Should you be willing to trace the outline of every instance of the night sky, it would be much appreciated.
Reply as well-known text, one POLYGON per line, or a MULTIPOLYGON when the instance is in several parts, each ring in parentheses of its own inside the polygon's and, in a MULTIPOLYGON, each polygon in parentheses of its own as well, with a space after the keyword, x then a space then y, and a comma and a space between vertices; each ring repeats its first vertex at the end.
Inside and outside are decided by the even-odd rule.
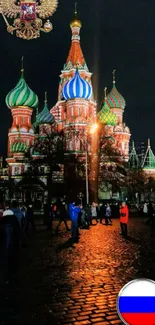
MULTIPOLYGON (((147 142, 147 137, 151 138, 152 147, 155 151, 155 35, 155 0, 136 0, 132 1, 112 0, 78 0, 78 15, 83 25, 81 32, 81 44, 86 61, 90 71, 93 72, 93 82, 95 97, 98 101, 98 111, 103 99, 103 89, 107 85, 109 92, 112 86, 112 70, 116 68, 116 86, 126 100, 127 106, 125 112, 125 121, 132 133, 132 138, 137 142, 147 142)), ((57 99, 59 76, 61 70, 65 62, 69 51, 71 36, 69 24, 73 17, 74 7, 74 0, 59 0, 59 6, 56 12, 51 19, 54 26, 53 32, 47 34, 41 33, 41 37, 36 40, 25 41, 13 36, 6 31, 6 27, 2 17, 0 17, 0 106, 1 113, 0 124, 0 155, 6 154, 8 128, 11 126, 11 113, 5 103, 5 96, 17 83, 20 77, 21 57, 24 56, 25 78, 30 87, 38 94, 40 101, 40 105, 39 110, 43 108, 44 91, 48 90, 48 99, 50 108, 56 103, 57 99)))

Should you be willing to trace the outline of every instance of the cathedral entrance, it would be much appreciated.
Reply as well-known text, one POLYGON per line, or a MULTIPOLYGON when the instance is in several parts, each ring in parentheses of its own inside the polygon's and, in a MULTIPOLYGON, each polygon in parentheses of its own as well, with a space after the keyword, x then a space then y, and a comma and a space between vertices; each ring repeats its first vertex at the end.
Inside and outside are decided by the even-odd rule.
POLYGON ((24 179, 18 182, 15 187, 14 198, 15 199, 22 203, 28 203, 32 202, 34 206, 34 208, 38 210, 41 209, 42 209, 45 198, 47 194, 47 187, 44 182, 38 179, 32 178, 27 178, 29 179, 24 179))

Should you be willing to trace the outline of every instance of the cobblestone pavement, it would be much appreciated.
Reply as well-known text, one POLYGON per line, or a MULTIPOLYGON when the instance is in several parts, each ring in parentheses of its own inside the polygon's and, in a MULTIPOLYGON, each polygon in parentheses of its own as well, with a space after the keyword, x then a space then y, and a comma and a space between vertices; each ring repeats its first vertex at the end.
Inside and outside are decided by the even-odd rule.
POLYGON ((80 242, 72 245, 69 240, 71 234, 62 227, 60 235, 52 237, 51 233, 38 227, 37 234, 33 237, 29 234, 29 247, 22 250, 19 275, 14 280, 11 286, 6 285, 1 287, 1 298, 0 308, 2 324, 16 324, 31 325, 35 324, 40 325, 49 324, 54 325, 58 324, 69 325, 87 325, 91 324, 98 325, 110 325, 122 324, 117 315, 116 308, 116 298, 120 288, 129 281, 138 277, 147 277, 155 280, 155 228, 151 229, 145 225, 143 219, 134 218, 130 220, 129 229, 129 240, 124 239, 120 236, 119 221, 115 219, 112 226, 105 226, 100 224, 93 226, 88 230, 81 230, 80 242))

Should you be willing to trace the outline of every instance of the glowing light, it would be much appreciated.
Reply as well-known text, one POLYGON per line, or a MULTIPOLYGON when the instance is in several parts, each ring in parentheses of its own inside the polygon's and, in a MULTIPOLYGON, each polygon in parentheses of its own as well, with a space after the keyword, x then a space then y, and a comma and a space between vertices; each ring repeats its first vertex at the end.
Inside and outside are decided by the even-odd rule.
POLYGON ((96 123, 92 125, 90 129, 90 134, 94 134, 97 130, 98 128, 98 124, 96 123))

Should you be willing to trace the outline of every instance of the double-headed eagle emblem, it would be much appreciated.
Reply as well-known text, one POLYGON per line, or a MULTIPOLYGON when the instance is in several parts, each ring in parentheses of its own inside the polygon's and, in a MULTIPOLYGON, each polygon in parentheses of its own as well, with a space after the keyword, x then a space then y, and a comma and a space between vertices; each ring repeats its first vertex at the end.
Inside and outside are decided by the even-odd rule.
POLYGON ((42 19, 46 19, 53 15, 57 8, 58 4, 58 0, 4 0, 0 0, 0 11, 6 23, 8 32, 12 33, 16 30, 16 36, 27 40, 36 38, 40 36, 40 31, 47 32, 45 33, 49 32, 54 28, 49 20, 45 21, 44 26, 42 19), (14 19, 13 24, 14 25, 10 25, 6 17, 14 19))

